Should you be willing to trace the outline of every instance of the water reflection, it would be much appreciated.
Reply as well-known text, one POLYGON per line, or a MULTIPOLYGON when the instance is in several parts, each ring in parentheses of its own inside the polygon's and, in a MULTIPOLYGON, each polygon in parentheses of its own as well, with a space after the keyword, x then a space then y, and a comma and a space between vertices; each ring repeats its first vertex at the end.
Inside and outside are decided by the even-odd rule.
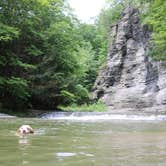
POLYGON ((30 138, 26 135, 19 135, 18 137, 18 141, 19 149, 21 153, 21 157, 20 155, 21 159, 21 165, 26 165, 30 164, 29 157, 27 156, 29 156, 28 152, 29 154, 28 149, 31 145, 32 147, 32 142, 30 138))
POLYGON ((57 152, 56 155, 58 157, 69 157, 77 155, 75 154, 77 153, 65 152, 57 152))
POLYGON ((94 157, 94 154, 84 153, 86 152, 80 152, 79 154, 89 157, 94 157))
POLYGON ((25 160, 23 162, 22 160, 22 165, 30 164, 29 163, 29 162, 25 160))
POLYGON ((31 145, 31 142, 27 137, 23 136, 25 137, 20 137, 18 140, 18 142, 21 148, 22 147, 25 146, 23 147, 27 146, 26 147, 31 145))

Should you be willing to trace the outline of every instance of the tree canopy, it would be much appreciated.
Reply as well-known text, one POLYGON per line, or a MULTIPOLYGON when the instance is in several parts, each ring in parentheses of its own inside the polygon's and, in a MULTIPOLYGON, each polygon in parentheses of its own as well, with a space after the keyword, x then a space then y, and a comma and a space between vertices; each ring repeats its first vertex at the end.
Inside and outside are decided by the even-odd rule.
POLYGON ((88 91, 92 86, 97 72, 98 56, 100 49, 101 41, 97 36, 96 27, 92 25, 87 25, 79 23, 77 19, 73 16, 69 7, 65 0, 33 0, 29 1, 25 0, 2 0, 0 3, 0 71, 0 101, 4 108, 5 107, 14 109, 31 108, 54 109, 59 103, 66 104, 73 102, 85 102, 89 97, 88 91))

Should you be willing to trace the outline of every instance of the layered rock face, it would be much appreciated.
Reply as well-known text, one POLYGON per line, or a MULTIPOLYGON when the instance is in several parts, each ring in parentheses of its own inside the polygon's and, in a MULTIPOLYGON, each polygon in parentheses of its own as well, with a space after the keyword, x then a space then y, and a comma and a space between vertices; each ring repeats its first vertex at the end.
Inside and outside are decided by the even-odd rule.
POLYGON ((138 110, 147 111, 145 110, 154 111, 166 111, 166 63, 154 62, 146 55, 149 49, 149 45, 150 35, 148 31, 146 26, 142 27, 139 20, 139 11, 131 7, 127 7, 122 13, 122 17, 116 25, 112 27, 110 39, 110 46, 107 57, 107 61, 105 66, 100 72, 96 80, 93 91, 93 98, 98 99, 104 102, 108 106, 109 110, 138 110))

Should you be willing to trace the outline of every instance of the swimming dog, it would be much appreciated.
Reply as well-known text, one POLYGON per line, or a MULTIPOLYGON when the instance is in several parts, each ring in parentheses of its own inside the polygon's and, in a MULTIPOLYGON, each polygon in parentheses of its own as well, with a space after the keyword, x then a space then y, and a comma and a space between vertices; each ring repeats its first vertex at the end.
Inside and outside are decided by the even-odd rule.
POLYGON ((17 134, 33 134, 34 132, 33 128, 29 125, 23 125, 17 130, 17 134))

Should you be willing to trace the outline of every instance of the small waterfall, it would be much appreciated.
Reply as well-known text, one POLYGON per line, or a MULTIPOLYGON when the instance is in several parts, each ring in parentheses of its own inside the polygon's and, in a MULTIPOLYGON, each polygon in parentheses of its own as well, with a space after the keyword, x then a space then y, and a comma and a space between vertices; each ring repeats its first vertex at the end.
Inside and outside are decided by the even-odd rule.
POLYGON ((42 115, 40 118, 44 119, 57 120, 66 120, 83 121, 101 121, 120 120, 140 121, 156 121, 166 120, 166 115, 147 114, 143 113, 123 114, 114 114, 110 113, 92 112, 54 112, 50 113, 47 113, 42 115))

